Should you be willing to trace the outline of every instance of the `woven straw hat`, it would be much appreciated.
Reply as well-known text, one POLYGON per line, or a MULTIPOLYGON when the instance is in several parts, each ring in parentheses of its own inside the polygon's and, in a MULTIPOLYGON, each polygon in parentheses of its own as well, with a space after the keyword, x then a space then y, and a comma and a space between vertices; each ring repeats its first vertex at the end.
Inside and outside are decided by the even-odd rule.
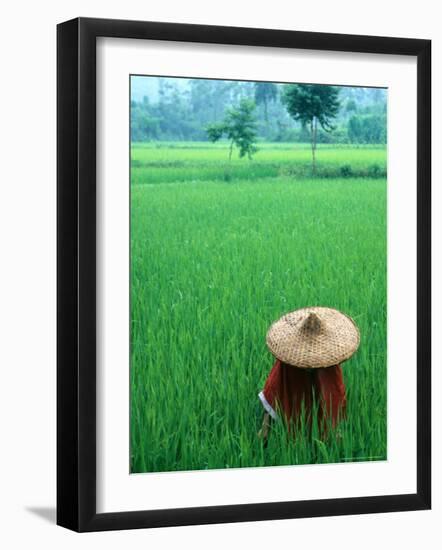
POLYGON ((285 363, 302 368, 318 368, 327 367, 339 364, 352 356, 359 346, 360 340, 359 330, 351 318, 335 309, 324 307, 308 307, 288 313, 272 324, 267 334, 266 342, 270 350, 275 357, 285 363))

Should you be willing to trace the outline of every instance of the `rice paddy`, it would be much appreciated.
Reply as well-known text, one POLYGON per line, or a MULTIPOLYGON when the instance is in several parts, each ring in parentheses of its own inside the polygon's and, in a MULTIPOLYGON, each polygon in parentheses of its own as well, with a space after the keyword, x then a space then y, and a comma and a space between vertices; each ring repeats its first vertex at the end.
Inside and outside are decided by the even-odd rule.
POLYGON ((386 147, 322 146, 317 151, 318 171, 312 178, 310 147, 291 144, 259 144, 260 150, 252 161, 228 158, 228 145, 201 143, 134 143, 131 152, 131 472, 154 472, 323 463, 386 459, 386 147), (362 334, 359 352, 343 365, 347 396, 347 418, 324 439, 314 430, 300 429, 294 438, 289 436, 283 422, 273 422, 267 446, 257 437, 264 411, 257 397, 274 362, 264 342, 268 326, 285 312, 310 305, 322 305, 342 310, 354 318, 362 334))

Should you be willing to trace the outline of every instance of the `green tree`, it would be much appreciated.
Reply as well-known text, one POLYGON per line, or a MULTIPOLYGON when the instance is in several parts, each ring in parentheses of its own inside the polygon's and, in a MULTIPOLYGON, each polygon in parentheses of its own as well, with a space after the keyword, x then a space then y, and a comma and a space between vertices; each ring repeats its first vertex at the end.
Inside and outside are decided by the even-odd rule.
POLYGON ((276 101, 278 93, 278 90, 276 84, 269 82, 255 82, 254 91, 255 102, 259 105, 263 105, 264 111, 264 117, 266 122, 268 122, 268 104, 273 101, 276 101))
POLYGON ((362 119, 360 116, 353 116, 349 119, 348 126, 348 133, 349 139, 351 143, 359 143, 363 142, 363 128, 361 123, 362 119))
POLYGON ((337 116, 340 106, 339 97, 339 89, 333 86, 323 85, 301 84, 295 85, 287 85, 284 90, 283 101, 290 116, 295 120, 301 122, 302 126, 308 129, 311 141, 312 159, 312 169, 314 174, 316 171, 316 154, 318 131, 318 123, 325 132, 331 132, 334 128, 331 121, 337 116))
POLYGON ((353 112, 353 113, 357 111, 357 107, 356 103, 354 99, 349 99, 346 104, 346 105, 345 109, 347 113, 353 112))
POLYGON ((385 144, 387 135, 386 136, 387 123, 385 115, 362 115, 364 116, 353 115, 348 122, 348 135, 350 142, 355 143, 385 144))
POLYGON ((238 108, 228 108, 223 121, 220 123, 211 124, 205 128, 207 133, 209 141, 216 142, 224 136, 230 141, 229 160, 231 159, 234 144, 239 150, 239 156, 242 158, 247 155, 250 160, 257 149, 255 145, 257 136, 256 119, 254 114, 256 106, 253 100, 247 99, 241 99, 238 108))

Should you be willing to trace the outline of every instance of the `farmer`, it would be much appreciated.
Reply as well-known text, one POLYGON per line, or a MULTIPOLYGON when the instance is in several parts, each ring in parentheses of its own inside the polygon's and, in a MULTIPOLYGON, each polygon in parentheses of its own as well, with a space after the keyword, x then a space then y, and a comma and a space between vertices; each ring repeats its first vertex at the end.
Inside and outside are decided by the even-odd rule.
POLYGON ((345 414, 346 395, 341 366, 342 362, 350 358, 358 348, 360 340, 358 328, 350 317, 334 309, 323 307, 311 307, 297 310, 287 314, 271 325, 266 337, 267 345, 276 360, 261 392, 259 398, 265 410, 262 428, 259 434, 266 443, 270 427, 271 419, 276 419, 281 413, 287 422, 293 423, 295 430, 304 410, 306 422, 311 425, 311 413, 315 403, 317 404, 319 426, 323 435, 326 433, 326 425, 330 423, 334 427, 345 414))

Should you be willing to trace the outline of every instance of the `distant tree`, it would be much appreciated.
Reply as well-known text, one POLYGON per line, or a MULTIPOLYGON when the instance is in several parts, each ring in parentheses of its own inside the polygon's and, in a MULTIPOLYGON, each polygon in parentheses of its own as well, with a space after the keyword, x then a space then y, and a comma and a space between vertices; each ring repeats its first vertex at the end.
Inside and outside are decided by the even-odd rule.
POLYGON ((278 90, 276 84, 269 82, 255 82, 254 91, 255 102, 259 105, 263 105, 264 109, 264 117, 266 122, 268 122, 268 104, 271 102, 276 100, 278 95, 278 90))
POLYGON ((362 117, 358 116, 353 116, 349 119, 348 126, 348 133, 349 139, 351 143, 361 143, 363 140, 363 130, 361 122, 362 122, 362 117))
POLYGON ((131 139, 134 141, 144 141, 158 138, 159 120, 152 113, 152 108, 146 95, 140 103, 131 100, 131 122, 130 126, 131 132, 131 139))
POLYGON ((231 108, 227 110, 224 120, 220 123, 212 124, 206 127, 207 136, 210 141, 215 142, 225 136, 230 141, 229 160, 231 159, 234 144, 239 150, 239 156, 242 158, 247 155, 250 160, 257 149, 255 145, 257 136, 256 120, 254 113, 256 106, 253 100, 247 99, 242 99, 237 108, 231 108))
POLYGON ((355 99, 349 99, 346 104, 346 105, 345 109, 347 113, 352 112, 356 112, 357 110, 357 106, 355 101, 353 100, 355 99))
POLYGON ((331 121, 337 116, 340 106, 339 97, 339 88, 331 86, 325 85, 297 84, 299 85, 287 85, 284 90, 283 101, 290 116, 295 120, 301 122, 302 126, 308 129, 310 135, 312 155, 312 169, 314 174, 316 171, 316 152, 318 132, 318 124, 327 132, 331 132, 334 128, 331 121))
POLYGON ((350 142, 355 143, 385 144, 387 136, 387 124, 385 115, 362 115, 364 116, 353 115, 349 120, 347 129, 350 142))

